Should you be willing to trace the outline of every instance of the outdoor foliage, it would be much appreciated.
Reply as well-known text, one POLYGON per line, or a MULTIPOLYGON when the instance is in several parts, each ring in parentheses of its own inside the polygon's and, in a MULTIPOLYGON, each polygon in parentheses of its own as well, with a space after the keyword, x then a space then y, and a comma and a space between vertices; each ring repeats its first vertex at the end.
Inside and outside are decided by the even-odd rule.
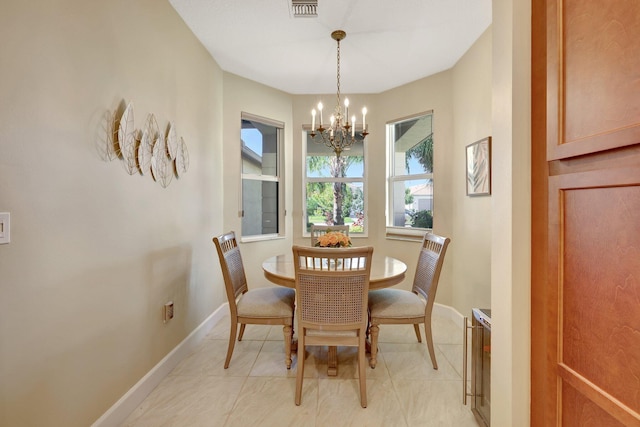
POLYGON ((433 132, 424 139, 406 152, 406 159, 405 159, 407 171, 411 172, 409 166, 409 160, 414 157, 424 168, 425 171, 432 172, 433 170, 433 132))
MULTIPOLYGON (((314 222, 310 219, 315 216, 317 222, 319 218, 328 225, 343 225, 351 221, 352 231, 361 231, 363 227, 364 211, 364 199, 361 188, 340 182, 307 182, 307 216, 309 223, 314 222)), ((339 156, 324 155, 307 157, 307 167, 310 172, 320 174, 325 177, 344 178, 349 167, 363 162, 363 156, 339 156)), ((407 151, 405 158, 407 171, 409 171, 409 161, 414 158, 428 172, 433 172, 433 132, 407 151)), ((411 226, 422 228, 432 228, 433 224, 432 211, 419 211, 417 212, 409 213, 411 226)), ((414 196, 406 188, 405 199, 405 205, 413 204, 414 196)))
POLYGON ((421 211, 414 212, 411 214, 412 222, 412 227, 423 228, 429 228, 429 229, 433 228, 433 216, 431 210, 423 210, 421 211))
MULTIPOLYGON (((344 183, 310 182, 307 187, 307 216, 323 216, 326 224, 333 225, 345 225, 345 218, 356 217, 363 211, 363 196, 361 191, 344 183)), ((330 177, 341 178, 346 176, 346 172, 351 165, 363 162, 363 156, 310 156, 307 160, 308 169, 312 172, 321 172, 325 169, 329 171, 330 177)))

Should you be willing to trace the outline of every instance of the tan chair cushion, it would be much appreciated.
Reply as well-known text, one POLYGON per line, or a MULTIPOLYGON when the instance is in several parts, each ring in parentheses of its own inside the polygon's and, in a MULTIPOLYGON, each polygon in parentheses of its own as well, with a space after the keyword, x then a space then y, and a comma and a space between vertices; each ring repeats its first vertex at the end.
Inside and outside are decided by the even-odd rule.
POLYGON ((369 310, 372 317, 385 318, 403 318, 424 316, 425 312, 425 301, 413 292, 397 289, 381 289, 377 290, 373 290, 369 292, 369 310))
POLYGON ((269 318, 272 317, 285 317, 293 315, 295 299, 295 290, 290 288, 280 287, 270 287, 266 288, 260 288, 251 290, 241 296, 237 304, 238 312, 238 316, 259 317, 269 318))

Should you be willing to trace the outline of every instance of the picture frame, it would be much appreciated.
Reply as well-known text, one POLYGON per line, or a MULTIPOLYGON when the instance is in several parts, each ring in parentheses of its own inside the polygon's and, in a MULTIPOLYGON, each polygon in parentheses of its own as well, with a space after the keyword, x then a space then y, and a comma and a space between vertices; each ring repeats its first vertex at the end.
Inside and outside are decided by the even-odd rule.
POLYGON ((480 196, 486 196, 491 195, 491 135, 466 146, 466 194, 471 197, 480 196))

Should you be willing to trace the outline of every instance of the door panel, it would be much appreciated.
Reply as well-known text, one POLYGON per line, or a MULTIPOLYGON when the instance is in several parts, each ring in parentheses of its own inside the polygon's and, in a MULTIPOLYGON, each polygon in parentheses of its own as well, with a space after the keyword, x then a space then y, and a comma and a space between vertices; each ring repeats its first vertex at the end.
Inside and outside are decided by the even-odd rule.
POLYGON ((562 398, 565 409, 562 415, 562 425, 569 426, 596 427, 625 427, 625 425, 614 418, 605 411, 586 398, 575 389, 566 383, 563 383, 562 398))
POLYGON ((574 173, 550 177, 550 181, 549 225, 554 232, 550 235, 550 240, 558 243, 550 246, 549 257, 554 259, 549 270, 549 286, 554 288, 553 299, 557 304, 557 330, 553 332, 555 350, 562 397, 557 403, 564 425, 583 425, 579 419, 572 419, 573 409, 566 406, 565 395, 567 384, 571 384, 572 393, 581 393, 580 399, 586 399, 606 409, 616 419, 626 425, 640 422, 640 298, 640 168, 618 168, 574 173))
POLYGON ((551 111, 558 115, 552 119, 558 125, 550 130, 548 145, 549 159, 557 159, 585 154, 634 144, 640 141, 640 80, 638 76, 640 65, 640 2, 636 0, 618 0, 610 2, 599 0, 551 0, 548 10, 556 16, 550 16, 548 62, 550 66, 549 80, 551 111))
POLYGON ((614 398, 640 413, 640 379, 636 375, 640 370, 640 261, 640 233, 630 233, 628 228, 640 230, 640 185, 625 187, 584 188, 562 190, 565 224, 561 229, 559 237, 562 241, 561 259, 563 271, 560 287, 561 297, 560 363, 584 376, 586 380, 607 391, 614 398))

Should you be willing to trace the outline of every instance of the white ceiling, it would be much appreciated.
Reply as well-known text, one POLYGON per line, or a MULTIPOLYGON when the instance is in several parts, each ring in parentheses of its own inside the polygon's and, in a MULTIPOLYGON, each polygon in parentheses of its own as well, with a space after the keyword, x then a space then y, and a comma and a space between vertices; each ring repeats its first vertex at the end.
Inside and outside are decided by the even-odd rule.
POLYGON ((336 43, 329 34, 339 28, 348 34, 341 44, 341 92, 345 94, 366 93, 378 93, 451 68, 491 23, 491 0, 318 0, 318 16, 314 18, 293 18, 290 9, 291 0, 168 0, 223 70, 293 94, 315 94, 336 93, 336 43))

